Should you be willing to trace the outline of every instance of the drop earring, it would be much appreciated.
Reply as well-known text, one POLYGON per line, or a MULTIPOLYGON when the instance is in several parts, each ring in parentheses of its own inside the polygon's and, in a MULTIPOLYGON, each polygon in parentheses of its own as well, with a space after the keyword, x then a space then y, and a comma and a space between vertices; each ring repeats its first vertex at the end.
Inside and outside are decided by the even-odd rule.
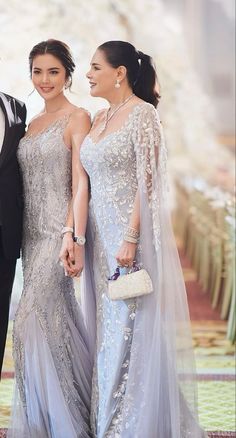
POLYGON ((72 79, 73 78, 69 77, 65 84, 65 89, 67 89, 71 87, 72 83, 72 79))
POLYGON ((118 80, 118 78, 116 81, 115 88, 118 89, 120 88, 120 84, 118 80))

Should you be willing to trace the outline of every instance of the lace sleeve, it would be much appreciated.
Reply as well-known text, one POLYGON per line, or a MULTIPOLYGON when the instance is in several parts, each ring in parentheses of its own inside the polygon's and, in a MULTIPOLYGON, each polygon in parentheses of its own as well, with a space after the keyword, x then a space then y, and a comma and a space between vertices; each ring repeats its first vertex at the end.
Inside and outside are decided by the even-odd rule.
POLYGON ((163 197, 163 192, 166 186, 166 170, 167 152, 165 147, 161 122, 157 110, 150 104, 143 104, 137 120, 137 128, 134 133, 134 140, 137 164, 137 177, 140 191, 147 199, 152 218, 154 243, 157 250, 160 245, 160 222, 158 218, 159 208, 161 200, 163 197))

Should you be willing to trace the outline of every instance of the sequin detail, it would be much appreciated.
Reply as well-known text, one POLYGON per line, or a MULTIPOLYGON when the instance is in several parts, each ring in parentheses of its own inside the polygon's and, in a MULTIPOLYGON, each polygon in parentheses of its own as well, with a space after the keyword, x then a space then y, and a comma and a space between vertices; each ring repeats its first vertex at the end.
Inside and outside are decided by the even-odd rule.
MULTIPOLYGON (((34 315, 47 346, 60 387, 53 389, 63 393, 63 399, 74 421, 78 421, 80 425, 76 427, 78 436, 83 427, 85 437, 91 436, 89 422, 91 366, 88 365, 87 339, 81 311, 75 297, 73 279, 64 276, 64 271, 59 264, 59 254, 61 246, 61 229, 65 223, 71 198, 71 152, 65 145, 63 139, 63 133, 70 116, 66 115, 43 131, 35 135, 29 135, 21 140, 18 150, 18 156, 23 182, 24 204, 22 259, 24 280, 23 292, 15 318, 13 334, 14 355, 17 385, 20 393, 22 405, 26 408, 27 416, 31 406, 27 405, 31 399, 30 389, 26 385, 26 374, 31 372, 27 368, 25 353, 25 346, 27 341, 28 319, 34 315), (78 357, 78 349, 76 343, 82 347, 84 357, 78 357), (83 390, 78 373, 79 366, 83 377, 83 390), (87 369, 83 369, 85 362, 87 369)), ((50 416, 50 412, 42 412, 41 415, 50 416)), ((47 386, 47 382, 43 380, 42 387, 47 386)), ((47 362, 48 357, 38 359, 47 362)), ((35 393, 37 386, 35 382, 35 393)))
MULTIPOLYGON (((81 148, 81 160, 90 178, 91 188, 91 198, 89 210, 90 219, 94 229, 94 267, 97 301, 97 349, 93 381, 93 390, 91 419, 94 434, 98 437, 115 438, 123 436, 135 436, 134 427, 138 414, 136 407, 137 401, 126 398, 126 387, 129 380, 130 356, 135 362, 135 352, 132 348, 133 333, 137 311, 141 311, 143 298, 123 301, 111 302, 107 296, 107 277, 113 273, 116 266, 115 256, 122 242, 124 232, 129 222, 136 193, 140 184, 145 187, 148 197, 155 225, 153 243, 158 249, 160 245, 160 228, 155 204, 160 201, 154 197, 152 186, 152 170, 153 160, 158 166, 158 161, 165 155, 159 148, 161 143, 160 122, 156 111, 153 106, 147 103, 141 103, 134 107, 123 127, 117 131, 106 136, 95 144, 91 138, 87 136, 81 148), (122 435, 124 426, 127 431, 127 435, 122 435)), ((139 262, 142 249, 139 245, 135 259, 139 262)), ((165 173, 164 162, 160 168, 165 173)))

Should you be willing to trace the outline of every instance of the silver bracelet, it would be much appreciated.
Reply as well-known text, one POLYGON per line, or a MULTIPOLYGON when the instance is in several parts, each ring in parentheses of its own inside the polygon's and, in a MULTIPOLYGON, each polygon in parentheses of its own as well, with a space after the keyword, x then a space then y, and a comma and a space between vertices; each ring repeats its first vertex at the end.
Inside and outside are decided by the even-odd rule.
POLYGON ((124 237, 124 241, 131 243, 137 244, 138 243, 138 239, 127 235, 125 233, 124 237))
POLYGON ((128 226, 126 229, 125 234, 126 235, 134 238, 137 239, 139 238, 139 231, 138 231, 134 228, 128 226))
POLYGON ((138 242, 139 236, 139 232, 135 229, 131 227, 127 227, 124 234, 124 240, 128 242, 137 244, 138 242))
POLYGON ((64 226, 61 231, 61 236, 65 236, 63 235, 69 232, 73 234, 74 231, 73 228, 65 226, 64 226))

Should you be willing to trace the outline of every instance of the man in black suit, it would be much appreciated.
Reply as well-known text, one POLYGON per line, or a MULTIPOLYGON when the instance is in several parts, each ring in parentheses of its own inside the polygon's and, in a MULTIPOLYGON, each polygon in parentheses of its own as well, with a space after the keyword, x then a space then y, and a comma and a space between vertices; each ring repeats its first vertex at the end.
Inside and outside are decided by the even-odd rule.
POLYGON ((24 104, 12 97, 0 92, 0 374, 1 374, 6 338, 8 324, 10 299, 11 295, 15 272, 16 260, 20 255, 20 250, 22 234, 22 211, 23 207, 22 192, 22 184, 16 154, 19 142, 25 132, 26 109, 24 104))

